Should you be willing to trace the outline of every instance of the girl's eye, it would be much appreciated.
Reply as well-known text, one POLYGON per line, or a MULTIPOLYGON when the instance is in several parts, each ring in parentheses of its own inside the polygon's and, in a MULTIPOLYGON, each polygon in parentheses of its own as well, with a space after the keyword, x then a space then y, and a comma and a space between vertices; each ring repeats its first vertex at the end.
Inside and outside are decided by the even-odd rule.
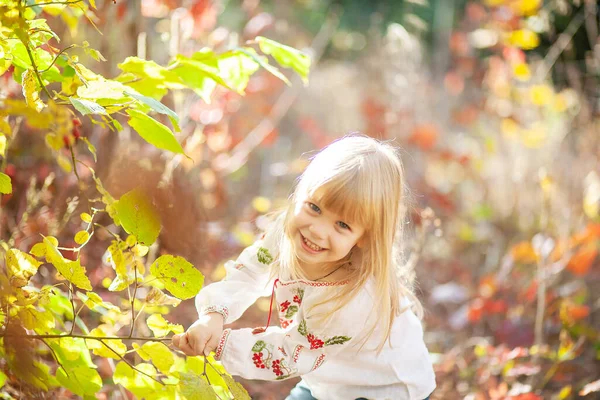
POLYGON ((307 203, 310 209, 315 212, 320 213, 321 211, 319 207, 313 203, 307 202, 309 203, 307 203))
POLYGON ((338 221, 338 224, 341 228, 350 230, 350 226, 345 223, 341 221, 338 221))

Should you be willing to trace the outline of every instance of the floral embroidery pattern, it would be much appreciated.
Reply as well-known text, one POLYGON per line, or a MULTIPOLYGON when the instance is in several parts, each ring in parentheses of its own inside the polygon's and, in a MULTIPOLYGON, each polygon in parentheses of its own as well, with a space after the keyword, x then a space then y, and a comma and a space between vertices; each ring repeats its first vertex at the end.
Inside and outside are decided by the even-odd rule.
POLYGON ((280 322, 281 327, 285 329, 286 328, 294 321, 292 320, 281 319, 280 322))
POLYGON ((202 308, 202 315, 215 312, 221 314, 223 317, 224 321, 226 321, 228 317, 229 312, 227 307, 223 306, 214 305, 208 306, 202 308))
POLYGON ((312 368, 311 371, 313 371, 323 364, 324 360, 326 356, 325 354, 321 354, 316 360, 315 363, 312 368))
POLYGON ((297 345, 294 350, 293 355, 293 360, 296 364, 297 363, 299 355, 301 350, 304 349, 304 346, 300 345, 297 345))
MULTIPOLYGON (((252 358, 255 368, 272 370, 272 371, 276 376, 276 380, 281 380, 289 377, 296 371, 289 367, 285 359, 286 358, 275 358, 275 357, 272 351, 273 345, 267 343, 259 339, 252 348, 253 355, 252 358)), ((285 351, 281 352, 286 355, 285 351)), ((280 351, 284 349, 278 348, 280 351)))
POLYGON ((257 255, 258 261, 264 264, 271 264, 273 261, 273 257, 270 253, 268 249, 263 247, 259 247, 257 255))
POLYGON ((221 337, 218 345, 215 351, 215 360, 220 360, 222 355, 223 350, 226 343, 231 330, 229 329, 225 329, 221 337))
MULTIPOLYGON (((294 290, 295 294, 292 301, 298 305, 292 304, 289 300, 283 301, 285 302, 279 304, 280 315, 280 319, 284 318, 289 320, 297 313, 302 302, 304 294, 304 288, 298 288, 294 290)), ((282 327, 285 328, 289 325, 289 322, 284 325, 282 320, 282 327)))
POLYGON ((352 339, 351 337, 345 336, 334 336, 324 340, 311 333, 308 332, 306 322, 305 320, 302 320, 298 327, 298 331, 301 335, 306 337, 310 345, 310 349, 316 349, 321 348, 324 346, 343 344, 352 339))

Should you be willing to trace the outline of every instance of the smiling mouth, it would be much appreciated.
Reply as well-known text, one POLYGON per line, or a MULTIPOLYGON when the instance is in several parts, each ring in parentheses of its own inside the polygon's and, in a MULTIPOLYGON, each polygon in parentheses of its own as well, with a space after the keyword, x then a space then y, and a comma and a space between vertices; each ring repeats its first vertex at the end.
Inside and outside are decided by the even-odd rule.
POLYGON ((326 249, 323 248, 318 246, 309 240, 301 234, 301 237, 304 244, 311 250, 315 252, 318 252, 326 249))

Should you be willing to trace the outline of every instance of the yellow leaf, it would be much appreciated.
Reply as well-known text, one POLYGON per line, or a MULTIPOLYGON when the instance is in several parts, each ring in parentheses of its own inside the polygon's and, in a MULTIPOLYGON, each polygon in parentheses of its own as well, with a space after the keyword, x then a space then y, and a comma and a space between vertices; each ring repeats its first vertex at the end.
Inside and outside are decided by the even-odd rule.
POLYGON ((27 105, 38 112, 39 112, 46 106, 41 100, 39 96, 38 87, 38 83, 37 79, 33 70, 29 69, 24 72, 22 76, 23 94, 26 100, 27 105))
POLYGON ((511 254, 515 262, 519 263, 528 264, 537 262, 538 256, 530 242, 524 241, 514 245, 511 249, 511 254))
POLYGON ((541 147, 547 137, 546 130, 541 124, 534 124, 532 128, 524 130, 522 134, 522 142, 526 147, 533 148, 537 148, 541 147))
POLYGON ((7 140, 5 136, 0 132, 0 156, 5 157, 6 147, 7 140))
POLYGON ((532 103, 538 106, 543 106, 549 103, 553 100, 553 95, 554 95, 553 91, 551 87, 547 85, 534 85, 530 90, 530 95, 532 103))
POLYGON ((561 389, 561 390, 559 393, 559 400, 563 400, 569 397, 572 393, 572 387, 573 386, 569 385, 561 389))
POLYGON ((162 343, 154 342, 147 342, 140 348, 144 353, 150 356, 153 364, 162 372, 168 375, 170 369, 174 362, 173 355, 167 346, 162 343))
MULTIPOLYGON (((102 357, 117 359, 122 359, 118 356, 124 356, 127 351, 127 346, 119 339, 107 339, 100 341, 98 340, 86 339, 86 343, 93 352, 95 354, 102 357)), ((88 336, 105 337, 108 335, 99 327, 91 330, 88 336)))
POLYGON ((84 212, 80 214, 80 217, 82 221, 87 223, 91 223, 92 219, 92 216, 89 214, 84 212))
POLYGON ((516 0, 511 3, 511 8, 517 15, 522 16, 530 16, 535 15, 538 11, 542 3, 542 0, 516 0))
POLYGON ((516 46, 525 50, 530 50, 535 48, 539 45, 540 41, 539 36, 534 32, 528 29, 521 29, 512 32, 510 36, 509 41, 511 44, 516 46))
POLYGON ((11 136, 12 134, 12 130, 9 123, 3 118, 0 117, 0 134, 3 134, 7 136, 11 136))
POLYGON ((163 316, 159 314, 152 314, 147 320, 147 325, 152 331, 156 337, 161 337, 165 336, 172 331, 176 334, 183 333, 184 331, 182 326, 178 324, 172 324, 165 320, 163 316))
POLYGON ((525 63, 518 63, 513 66, 513 73, 515 77, 516 78, 521 81, 527 81, 530 79, 531 75, 530 69, 528 65, 525 63))
POLYGON ((268 198, 260 196, 259 197, 255 197, 252 202, 252 206, 260 213, 265 213, 269 210, 271 206, 271 202, 268 198))
POLYGON ((517 136, 520 130, 520 126, 519 125, 514 119, 510 118, 504 118, 501 123, 501 131, 506 138, 513 138, 517 136))
POLYGON ((70 160, 65 156, 61 154, 57 154, 57 160, 58 164, 64 171, 68 173, 72 172, 73 168, 73 167, 70 160))
POLYGON ((80 245, 83 244, 89 240, 90 235, 87 231, 83 230, 78 232, 77 232, 74 238, 75 242, 80 245))
POLYGON ((10 284, 14 287, 22 287, 28 284, 30 278, 37 273, 38 268, 42 263, 38 261, 32 256, 17 249, 12 248, 6 252, 6 263, 10 284))

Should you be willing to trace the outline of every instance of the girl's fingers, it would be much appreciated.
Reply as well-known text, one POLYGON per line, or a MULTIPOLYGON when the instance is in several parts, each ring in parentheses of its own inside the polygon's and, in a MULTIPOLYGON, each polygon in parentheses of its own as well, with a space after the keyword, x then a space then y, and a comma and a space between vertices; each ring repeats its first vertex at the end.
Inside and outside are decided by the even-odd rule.
POLYGON ((172 337, 172 343, 175 347, 179 348, 179 346, 181 339, 182 334, 177 334, 172 337))
POLYGON ((181 337, 181 339, 179 344, 179 348, 187 355, 190 356, 194 356, 198 355, 198 354, 190 343, 189 339, 189 335, 185 334, 181 337))
POLYGON ((215 351, 218 345, 220 338, 221 337, 215 335, 208 341, 204 349, 204 355, 209 355, 211 351, 215 351))

